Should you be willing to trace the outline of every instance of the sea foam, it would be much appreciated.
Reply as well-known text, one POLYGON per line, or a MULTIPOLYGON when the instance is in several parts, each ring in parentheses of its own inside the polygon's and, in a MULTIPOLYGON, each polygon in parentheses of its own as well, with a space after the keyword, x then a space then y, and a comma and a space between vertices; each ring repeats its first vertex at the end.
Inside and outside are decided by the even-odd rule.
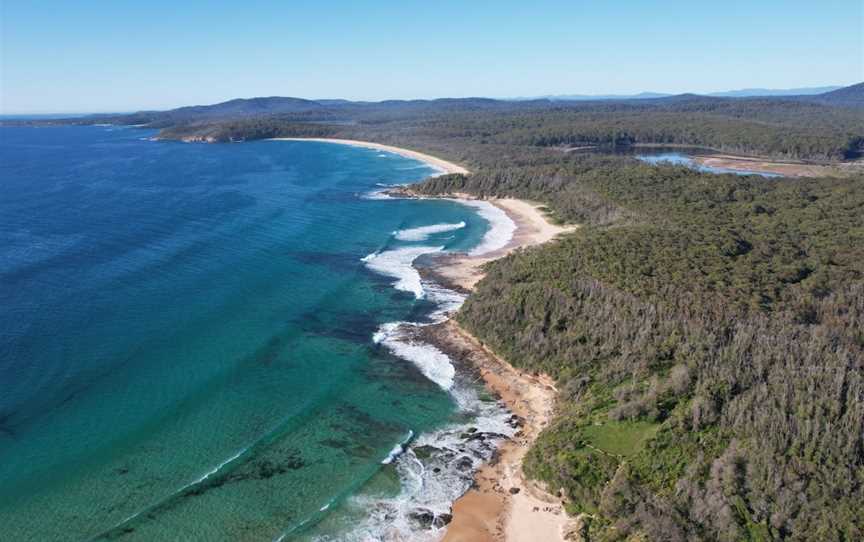
POLYGON ((437 348, 429 344, 412 340, 405 329, 413 324, 398 322, 383 324, 373 337, 373 341, 384 346, 395 355, 412 363, 418 368, 423 375, 446 391, 450 390, 454 386, 455 369, 449 357, 437 348))
POLYGON ((516 230, 516 224, 507 214, 504 210, 486 201, 478 200, 454 200, 464 205, 469 206, 477 210, 478 214, 488 222, 490 226, 479 245, 468 253, 473 256, 477 256, 489 253, 504 248, 511 240, 516 230))
POLYGON ((465 221, 454 224, 437 224, 401 230, 394 232, 394 237, 399 240, 404 241, 425 241, 432 235, 456 230, 466 227, 465 221))
POLYGON ((385 459, 380 462, 385 465, 391 463, 399 457, 405 450, 407 445, 411 440, 414 436, 413 430, 409 430, 408 434, 402 441, 395 445, 393 449, 390 451, 385 459))
POLYGON ((424 298, 424 290, 419 272, 413 266, 413 262, 422 255, 435 253, 443 250, 443 246, 436 247, 421 246, 417 247, 406 247, 382 251, 367 255, 362 260, 370 270, 396 279, 395 289, 413 293, 417 299, 424 298))
MULTIPOLYGON (((363 494, 349 498, 345 506, 362 512, 363 519, 354 525, 349 532, 340 534, 339 540, 343 542, 362 542, 388 540, 409 540, 419 542, 430 542, 440 540, 451 512, 452 503, 467 491, 473 482, 474 473, 481 464, 490 460, 502 440, 512 437, 516 430, 511 421, 511 415, 499 401, 481 401, 472 382, 458 379, 451 393, 462 411, 471 420, 466 423, 452 423, 438 430, 422 434, 393 459, 392 464, 400 480, 401 489, 398 495, 391 497, 363 494), (418 513, 432 519, 432 525, 418 525, 418 513)), ((334 540, 321 537, 318 542, 334 540)))

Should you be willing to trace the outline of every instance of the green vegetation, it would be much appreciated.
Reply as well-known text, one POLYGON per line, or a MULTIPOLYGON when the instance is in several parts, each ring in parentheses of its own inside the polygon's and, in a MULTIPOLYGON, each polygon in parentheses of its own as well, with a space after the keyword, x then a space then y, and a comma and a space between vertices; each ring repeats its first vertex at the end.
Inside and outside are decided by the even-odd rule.
POLYGON ((647 440, 654 436, 658 427, 657 424, 643 421, 615 421, 604 424, 596 424, 583 428, 581 433, 587 444, 605 453, 620 457, 628 457, 640 451, 647 440))
POLYGON ((487 101, 449 102, 436 109, 428 102, 327 108, 269 116, 244 116, 218 120, 211 117, 157 117, 152 120, 156 126, 170 125, 160 134, 168 139, 207 135, 218 141, 284 136, 323 136, 444 145, 456 151, 454 144, 482 145, 496 153, 496 147, 545 147, 626 146, 635 144, 688 145, 707 147, 728 152, 749 153, 788 159, 837 160, 858 156, 864 143, 864 109, 846 109, 804 102, 769 100, 731 100, 695 97, 670 101, 659 100, 648 103, 616 102, 522 102, 516 103, 487 101))

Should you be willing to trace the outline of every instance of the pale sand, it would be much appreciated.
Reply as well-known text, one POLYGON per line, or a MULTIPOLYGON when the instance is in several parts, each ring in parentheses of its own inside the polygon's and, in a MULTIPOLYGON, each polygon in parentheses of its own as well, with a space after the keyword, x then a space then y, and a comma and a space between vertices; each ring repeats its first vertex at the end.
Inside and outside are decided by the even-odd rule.
POLYGON ((773 161, 763 159, 731 155, 709 155, 705 156, 693 156, 694 160, 702 165, 736 170, 751 171, 777 174, 789 177, 829 177, 842 175, 841 170, 834 166, 826 165, 773 161))
POLYGON ((273 138, 273 140, 292 141, 308 141, 340 144, 385 151, 424 162, 445 174, 467 174, 470 172, 466 168, 430 155, 415 151, 393 146, 370 142, 355 140, 328 138, 273 138))

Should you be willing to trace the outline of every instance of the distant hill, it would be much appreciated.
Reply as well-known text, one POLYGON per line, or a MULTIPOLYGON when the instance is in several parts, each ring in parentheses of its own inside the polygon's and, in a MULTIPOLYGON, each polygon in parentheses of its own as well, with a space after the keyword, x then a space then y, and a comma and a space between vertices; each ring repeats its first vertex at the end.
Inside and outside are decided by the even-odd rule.
MULTIPOLYGON (((763 97, 806 96, 822 94, 843 88, 839 86, 825 86, 821 87, 813 87, 782 89, 750 88, 724 91, 701 94, 702 96, 735 98, 746 97, 763 97)), ((538 99, 554 101, 583 101, 606 100, 637 100, 673 97, 679 95, 667 93, 647 92, 642 92, 635 94, 601 94, 597 95, 583 94, 551 95, 540 96, 532 98, 516 98, 515 101, 522 101, 538 99)))
POLYGON ((864 108, 864 82, 843 88, 827 87, 783 90, 749 89, 704 95, 689 93, 673 95, 649 92, 630 95, 563 95, 505 100, 478 97, 402 100, 388 100, 377 102, 324 99, 318 100, 278 96, 235 99, 214 104, 189 106, 163 111, 141 111, 129 114, 104 114, 81 116, 54 116, 0 119, 2 124, 90 124, 104 122, 133 125, 148 125, 155 128, 163 128, 172 125, 256 117, 278 117, 303 122, 325 122, 332 123, 353 122, 360 118, 379 123, 385 117, 389 119, 402 118, 428 113, 441 113, 458 111, 527 110, 552 107, 577 108, 607 108, 628 107, 641 109, 654 107, 683 111, 719 111, 731 108, 799 108, 803 102, 813 107, 826 106, 849 108, 864 108), (812 94, 823 88, 835 89, 822 93, 812 94), (751 95, 761 92, 774 94, 751 95))
POLYGON ((202 105, 182 107, 164 112, 174 117, 215 117, 289 113, 299 113, 320 110, 327 106, 316 101, 298 98, 272 96, 274 97, 259 97, 247 99, 235 99, 211 105, 202 105))
POLYGON ((822 94, 843 88, 840 86, 825 86, 821 87, 812 87, 785 89, 775 89, 755 88, 743 89, 709 93, 706 95, 714 97, 745 97, 790 96, 796 96, 815 95, 822 94))
POLYGON ((534 97, 523 97, 512 99, 515 101, 546 100, 551 101, 584 101, 607 100, 623 100, 646 99, 652 99, 672 96, 672 94, 668 94, 652 92, 642 92, 637 94, 611 94, 599 95, 579 94, 557 95, 549 95, 534 97))
POLYGON ((856 84, 812 97, 814 101, 823 104, 846 107, 864 107, 864 82, 856 84))

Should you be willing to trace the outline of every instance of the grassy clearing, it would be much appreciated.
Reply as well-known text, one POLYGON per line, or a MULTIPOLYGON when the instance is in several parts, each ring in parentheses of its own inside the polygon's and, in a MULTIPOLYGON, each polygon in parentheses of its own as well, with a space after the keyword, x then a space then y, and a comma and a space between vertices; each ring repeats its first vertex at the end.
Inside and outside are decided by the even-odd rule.
POLYGON ((655 435, 661 425, 645 421, 622 421, 620 422, 607 422, 600 425, 594 425, 583 428, 581 432, 587 444, 597 448, 606 453, 626 458, 634 455, 641 451, 645 443, 655 435))

